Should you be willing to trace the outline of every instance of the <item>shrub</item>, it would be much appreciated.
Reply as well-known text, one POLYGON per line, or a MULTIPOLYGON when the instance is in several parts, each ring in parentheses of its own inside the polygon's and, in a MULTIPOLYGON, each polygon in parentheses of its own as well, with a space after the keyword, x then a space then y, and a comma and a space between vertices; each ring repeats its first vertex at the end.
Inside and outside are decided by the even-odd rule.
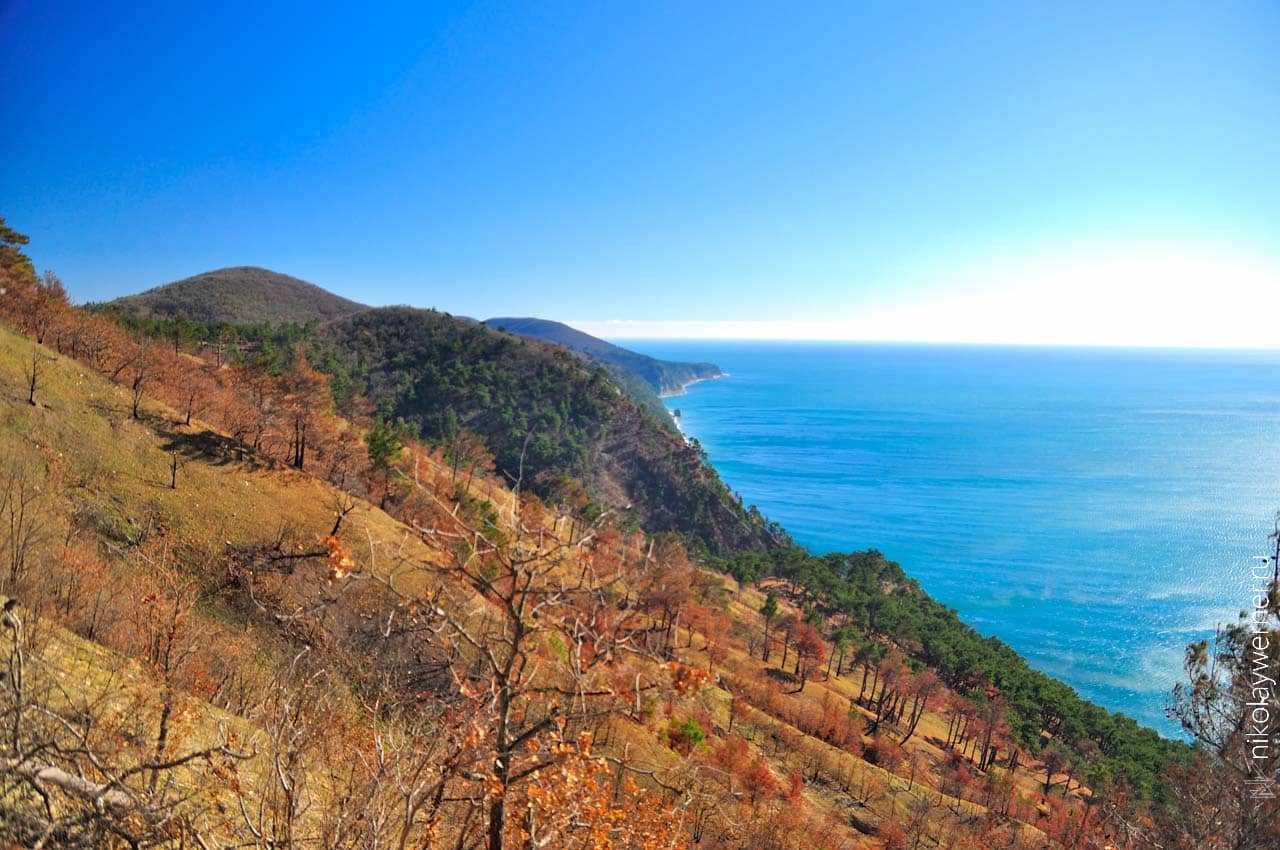
POLYGON ((703 744, 705 740, 705 734, 699 723, 692 718, 687 718, 681 721, 671 720, 667 730, 667 740, 670 747, 685 756, 689 755, 693 748, 703 744))

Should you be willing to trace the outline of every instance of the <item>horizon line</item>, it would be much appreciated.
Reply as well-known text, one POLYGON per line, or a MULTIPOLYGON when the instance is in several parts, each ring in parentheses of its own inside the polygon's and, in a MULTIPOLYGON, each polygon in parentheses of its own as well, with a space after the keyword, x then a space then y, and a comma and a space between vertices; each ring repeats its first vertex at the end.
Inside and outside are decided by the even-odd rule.
MULTIPOLYGON (((608 341, 697 342, 828 343, 906 345, 979 346, 1046 348, 1218 351, 1280 351, 1280 343, 1254 339, 1228 340, 1213 338, 1194 340, 1174 340, 1155 336, 1125 340, 1098 338, 1032 338, 914 337, 905 335, 813 333, 798 332, 807 322, 770 322, 710 320, 679 320, 672 322, 640 320, 566 320, 564 324, 574 329, 608 341), (787 325, 787 332, 768 333, 768 326, 787 325)), ((813 322, 812 325, 831 327, 832 322, 813 322)))

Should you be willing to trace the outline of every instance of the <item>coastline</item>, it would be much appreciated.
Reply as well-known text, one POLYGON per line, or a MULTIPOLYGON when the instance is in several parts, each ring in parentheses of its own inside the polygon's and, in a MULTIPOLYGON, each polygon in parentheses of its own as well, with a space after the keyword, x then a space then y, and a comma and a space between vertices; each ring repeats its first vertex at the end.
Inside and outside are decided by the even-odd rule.
POLYGON ((707 377, 694 378, 682 383, 680 389, 672 392, 660 393, 658 398, 662 399, 678 397, 686 394, 689 387, 695 384, 707 381, 717 380, 722 378, 729 377, 728 373, 722 372, 716 375, 707 377))
MULTIPOLYGON (((695 378, 683 383, 679 391, 660 395, 660 399, 673 398, 686 395, 689 387, 698 383, 729 377, 729 373, 721 372, 717 375, 701 378, 695 378)), ((682 424, 682 417, 676 416, 672 409, 667 407, 667 413, 684 442, 688 446, 690 439, 689 435, 685 431, 682 424)))
POLYGON ((1131 717, 1173 739, 1180 729, 1163 714, 1167 690, 1181 680, 1185 644, 1212 636, 1215 621, 1231 618, 1241 599, 1221 571, 1250 557, 1274 510, 1274 480, 1257 461, 1269 427, 1249 400, 1269 391, 1267 357, 1241 367, 1213 352, 1146 357, 1123 351, 1085 356, 1063 350, 866 347, 853 355, 839 349, 797 345, 782 356, 770 346, 706 346, 671 353, 710 359, 732 355, 739 380, 667 407, 684 409, 679 428, 686 440, 706 443, 720 478, 814 552, 844 552, 873 546, 903 566, 934 599, 957 609, 972 628, 1006 642, 1038 669, 1061 679, 1085 698, 1131 717), (1159 376, 1190 389, 1175 410, 1165 403, 1159 376), (1203 383, 1224 371, 1232 376, 1229 394, 1203 383), (1131 488, 1137 485, 1147 493, 1136 511, 1131 488), (1067 409, 1087 430, 1070 426, 1061 413, 1067 409), (1003 377, 996 388, 989 379, 994 365, 1003 377), (1203 483, 1203 469, 1215 470, 1209 484, 1203 483), (1154 646, 1151 630, 1165 634, 1154 646))

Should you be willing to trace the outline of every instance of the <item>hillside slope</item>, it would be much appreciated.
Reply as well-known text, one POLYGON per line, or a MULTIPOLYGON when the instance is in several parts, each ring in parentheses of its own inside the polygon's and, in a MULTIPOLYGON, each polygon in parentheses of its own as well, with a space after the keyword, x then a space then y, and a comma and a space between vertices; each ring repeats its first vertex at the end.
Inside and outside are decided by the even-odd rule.
POLYGON ((225 268, 203 273, 109 302, 104 306, 143 318, 185 318, 201 324, 267 324, 321 322, 352 314, 368 308, 300 279, 258 267, 243 266, 225 268))
POLYGON ((483 325, 432 311, 398 307, 373 309, 329 324, 319 331, 314 362, 328 364, 376 404, 388 405, 392 415, 415 423, 425 439, 446 440, 461 426, 482 437, 494 455, 499 475, 562 501, 571 478, 582 481, 592 501, 634 514, 636 524, 648 530, 680 532, 715 552, 765 548, 776 534, 735 500, 697 450, 622 394, 601 366, 593 369, 560 347, 495 331, 483 325))
POLYGON ((483 323, 492 328, 535 338, 561 345, 611 369, 618 369, 641 378, 659 396, 678 394, 691 382, 722 376, 722 372, 715 364, 704 362, 684 362, 663 360, 635 352, 590 335, 559 322, 534 318, 490 318, 483 323))
MULTIPOLYGON (((45 832, 61 847, 125 847, 120 831, 146 845, 179 846, 179 836, 196 834, 200 846, 253 846, 253 841, 349 848, 396 847, 401 822, 418 843, 444 835, 470 848, 472 775, 492 765, 492 753, 474 745, 493 709, 488 687, 469 692, 466 680, 487 683, 481 657, 461 652, 447 629, 489 629, 502 622, 497 599, 525 587, 487 578, 501 558, 471 573, 444 536, 408 528, 365 502, 346 512, 340 536, 351 555, 342 571, 313 544, 349 502, 329 484, 234 447, 226 436, 150 400, 133 419, 129 391, 0 328, 1 446, 7 461, 38 477, 44 529, 25 569, 22 617, 44 639, 24 656, 27 668, 56 684, 46 696, 0 688, 0 711, 27 742, 57 741, 64 724, 90 724, 91 765, 53 751, 39 754, 72 777, 101 783, 100 768, 122 774, 104 808, 47 778, 40 780, 68 817, 56 820, 9 784, 0 795, 0 837, 31 845, 45 832), (32 352, 46 358, 34 406, 16 399, 32 352), (182 459, 176 488, 167 479, 174 452, 182 459), (51 624, 57 617, 83 637, 72 637, 51 624), (434 606, 443 622, 423 619, 434 606)), ((568 683, 564 705, 592 704, 551 747, 522 736, 528 759, 553 758, 558 767, 526 792, 513 783, 510 798, 564 848, 596 848, 581 835, 581 818, 599 818, 615 848, 649 848, 706 847, 875 848, 945 829, 956 841, 980 832, 1012 847, 1046 846, 1046 832, 1019 820, 987 819, 988 808, 947 783, 946 718, 928 712, 912 745, 910 776, 888 735, 866 736, 873 703, 861 699, 854 670, 837 665, 819 682, 814 655, 804 655, 807 673, 755 658, 762 593, 723 585, 685 563, 678 549, 608 533, 553 556, 538 601, 542 632, 527 642, 495 627, 486 649, 528 646, 532 676, 518 717, 526 729, 553 728, 549 707, 568 683), (576 596, 563 612, 553 606, 587 565, 611 587, 592 617, 601 638, 626 639, 617 656, 564 648, 588 599, 576 596), (584 760, 572 740, 590 731, 613 761, 584 760), (628 789, 618 809, 608 807, 624 784, 624 765, 663 797, 628 789), (542 691, 556 668, 596 671, 542 691)), ((525 510, 520 516, 552 556, 570 523, 525 510)), ((516 529, 509 493, 491 482, 477 483, 495 524, 516 529)), ((1023 796, 1035 794, 1036 780, 1023 770, 1010 785, 1023 796)), ((1034 821, 1036 808, 1022 803, 1013 814, 1034 821)), ((781 615, 797 619, 802 611, 782 602, 781 615)), ((1078 791, 1053 806, 1080 806, 1078 791)))
MULTIPOLYGON (((15 532, 25 541, 22 563, 0 567, 0 671, 23 670, 16 680, 0 674, 0 711, 7 733, 0 745, 0 846, 55 846, 80 850, 145 846, 306 846, 366 850, 411 846, 486 847, 495 815, 476 818, 476 805, 502 784, 523 824, 534 818, 542 835, 565 847, 595 847, 579 831, 575 805, 611 824, 612 846, 637 850, 684 848, 684 820, 658 797, 634 787, 618 809, 584 738, 582 719, 567 731, 551 723, 561 701, 531 685, 564 685, 558 657, 542 657, 546 639, 511 642, 501 626, 502 609, 482 591, 486 573, 470 573, 459 563, 451 529, 476 521, 475 540, 525 527, 554 542, 575 527, 529 503, 517 512, 515 495, 482 475, 457 497, 438 455, 415 457, 414 480, 424 501, 457 499, 427 527, 409 525, 307 473, 284 466, 214 428, 148 398, 135 407, 131 393, 78 363, 16 336, 0 323, 0 506, 16 495, 26 511, 15 532), (468 684, 502 648, 535 655, 506 725, 487 693, 468 684), (534 778, 493 776, 494 747, 519 748, 519 765, 544 757, 555 769, 534 778), (26 402, 23 368, 39 363, 34 404, 26 402), (528 733, 505 743, 498 736, 508 725, 528 733)), ((535 588, 546 619, 560 621, 553 597, 566 593, 556 557, 593 557, 579 526, 577 543, 543 545, 518 567, 551 571, 551 591, 535 588)), ((675 766, 679 759, 643 725, 625 724, 632 757, 644 753, 644 771, 675 766)), ((669 677, 652 660, 640 668, 653 689, 669 677)), ((634 537, 623 546, 635 565, 644 549, 634 537)))

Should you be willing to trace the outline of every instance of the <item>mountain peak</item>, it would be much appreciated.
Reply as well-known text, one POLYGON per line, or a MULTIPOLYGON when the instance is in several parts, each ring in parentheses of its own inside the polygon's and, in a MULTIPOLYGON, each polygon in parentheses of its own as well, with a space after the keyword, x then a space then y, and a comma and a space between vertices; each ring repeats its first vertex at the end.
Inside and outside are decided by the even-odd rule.
POLYGON ((252 266, 235 266, 205 272, 112 301, 109 305, 139 316, 165 318, 184 317, 196 322, 212 324, 222 323, 237 324, 327 321, 365 310, 366 306, 337 295, 306 281, 264 268, 252 266))

